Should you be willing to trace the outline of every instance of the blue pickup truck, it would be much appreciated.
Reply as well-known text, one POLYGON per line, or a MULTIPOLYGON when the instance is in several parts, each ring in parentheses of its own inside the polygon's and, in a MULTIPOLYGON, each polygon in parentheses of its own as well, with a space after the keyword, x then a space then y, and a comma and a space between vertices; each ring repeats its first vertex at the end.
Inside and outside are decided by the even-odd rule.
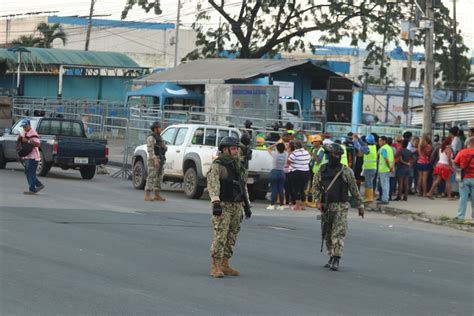
MULTIPOLYGON (((92 179, 95 174, 97 165, 108 163, 108 154, 107 141, 87 138, 82 121, 69 119, 50 117, 30 117, 31 126, 36 130, 40 137, 41 144, 40 149, 41 160, 38 165, 37 174, 45 177, 53 166, 62 168, 63 170, 72 169, 79 170, 83 179, 92 179)), ((16 151, 17 139, 22 130, 17 121, 11 129, 6 129, 4 133, 0 138, 0 169, 4 169, 7 163, 20 160, 16 151)))

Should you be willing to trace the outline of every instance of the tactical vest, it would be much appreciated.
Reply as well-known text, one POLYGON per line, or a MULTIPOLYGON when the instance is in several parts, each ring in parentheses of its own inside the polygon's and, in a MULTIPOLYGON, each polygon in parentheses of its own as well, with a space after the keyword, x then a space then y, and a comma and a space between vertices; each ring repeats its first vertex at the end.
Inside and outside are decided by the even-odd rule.
MULTIPOLYGON (((335 181, 330 189, 327 194, 323 193, 322 202, 327 203, 348 202, 349 198, 348 193, 349 188, 347 182, 345 182, 342 173, 335 181), (327 196, 327 201, 325 200, 327 196)), ((344 165, 337 169, 330 168, 326 163, 325 165, 321 167, 321 177, 324 190, 329 187, 334 178, 341 169, 339 168, 344 168, 344 165)))
POLYGON ((340 161, 342 165, 348 166, 348 158, 346 145, 342 144, 341 146, 343 150, 343 154, 341 155, 341 159, 340 161))
POLYGON ((220 201, 229 202, 243 202, 243 194, 242 189, 239 182, 240 176, 231 163, 227 163, 225 164, 219 160, 214 161, 226 169, 227 173, 227 177, 220 176, 220 190, 219 197, 220 201))
POLYGON ((364 170, 375 170, 377 167, 377 150, 376 145, 368 145, 369 152, 370 153, 364 154, 364 159, 363 166, 364 170))
POLYGON ((379 167, 379 173, 385 173, 390 172, 390 168, 391 167, 387 166, 385 159, 382 157, 381 152, 383 148, 387 153, 388 159, 390 166, 394 166, 394 154, 392 148, 387 144, 386 144, 380 148, 379 153, 379 164, 378 169, 379 167))
POLYGON ((165 160, 165 154, 163 146, 163 141, 161 135, 159 135, 155 133, 151 133, 150 136, 153 136, 155 140, 154 151, 155 156, 159 157, 160 159, 161 160, 165 160))

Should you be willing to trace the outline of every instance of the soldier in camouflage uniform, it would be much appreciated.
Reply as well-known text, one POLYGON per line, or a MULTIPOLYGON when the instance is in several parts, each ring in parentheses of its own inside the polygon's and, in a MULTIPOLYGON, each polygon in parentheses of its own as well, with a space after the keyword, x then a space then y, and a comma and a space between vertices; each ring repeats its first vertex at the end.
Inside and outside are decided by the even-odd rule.
POLYGON ((340 259, 342 255, 347 228, 347 218, 350 205, 348 191, 350 191, 353 197, 357 202, 359 206, 359 216, 364 217, 364 209, 363 200, 358 188, 353 172, 350 168, 341 164, 340 160, 343 150, 340 145, 333 143, 327 147, 326 151, 328 155, 328 163, 322 166, 318 172, 314 175, 313 184, 313 193, 316 199, 316 205, 322 211, 321 220, 321 227, 326 244, 327 250, 330 257, 328 263, 324 266, 334 271, 338 271, 340 259))
POLYGON ((147 201, 166 201, 160 194, 161 188, 161 182, 163 178, 163 170, 166 159, 165 156, 167 149, 167 147, 160 134, 162 130, 159 122, 154 122, 150 127, 152 133, 147 138, 147 151, 148 155, 147 168, 148 166, 144 200, 147 201))
POLYGON ((237 139, 233 137, 224 137, 219 144, 220 155, 212 164, 209 172, 207 175, 207 187, 212 204, 212 223, 214 233, 210 251, 212 262, 210 275, 216 278, 220 278, 226 275, 238 276, 239 272, 229 266, 229 260, 233 254, 233 248, 236 244, 237 236, 240 230, 240 224, 243 218, 244 211, 246 218, 250 218, 251 214, 250 208, 243 208, 244 203, 248 206, 246 182, 246 171, 239 158, 239 149, 240 145, 237 139))

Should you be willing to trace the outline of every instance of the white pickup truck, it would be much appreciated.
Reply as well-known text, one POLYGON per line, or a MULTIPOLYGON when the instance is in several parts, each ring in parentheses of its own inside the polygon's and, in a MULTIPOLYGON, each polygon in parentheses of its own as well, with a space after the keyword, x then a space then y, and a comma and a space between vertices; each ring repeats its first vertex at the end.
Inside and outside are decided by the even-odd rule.
MULTIPOLYGON (((212 158, 221 139, 227 136, 233 136, 240 140, 241 132, 236 128, 213 125, 191 124, 180 124, 167 127, 161 134, 168 147, 164 169, 163 181, 182 182, 184 191, 188 198, 197 199, 201 197, 206 186, 206 176, 212 163, 212 158)), ((249 163, 249 175, 247 183, 251 200, 258 198, 264 198, 268 188, 268 176, 271 169, 271 158, 265 150, 253 150, 252 158, 249 163)), ((146 144, 135 147, 132 163, 132 178, 133 186, 137 189, 143 189, 146 183, 147 169, 147 153, 146 144)))

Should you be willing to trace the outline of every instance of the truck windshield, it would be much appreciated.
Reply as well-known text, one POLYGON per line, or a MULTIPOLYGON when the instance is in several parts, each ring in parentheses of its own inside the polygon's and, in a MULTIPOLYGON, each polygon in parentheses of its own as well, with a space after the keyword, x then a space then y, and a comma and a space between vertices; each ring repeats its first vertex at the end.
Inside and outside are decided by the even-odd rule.
POLYGON ((37 132, 40 134, 52 135, 69 136, 80 137, 84 137, 84 132, 82 126, 80 122, 63 120, 43 119, 40 123, 38 129, 37 127, 37 132))
POLYGON ((299 107, 297 102, 291 102, 291 101, 286 103, 287 112, 293 115, 298 116, 299 116, 299 107))

